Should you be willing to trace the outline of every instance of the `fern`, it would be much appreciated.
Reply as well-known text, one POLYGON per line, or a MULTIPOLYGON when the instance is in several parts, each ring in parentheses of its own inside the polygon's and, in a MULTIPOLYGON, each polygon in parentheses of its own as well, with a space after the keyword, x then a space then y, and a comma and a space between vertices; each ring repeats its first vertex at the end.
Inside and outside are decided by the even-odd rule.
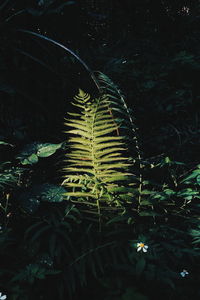
POLYGON ((65 131, 72 136, 68 140, 71 151, 66 154, 68 164, 64 169, 65 173, 65 179, 62 185, 66 186, 68 191, 66 195, 72 202, 85 204, 90 207, 92 213, 94 208, 98 214, 100 221, 101 215, 101 209, 110 207, 123 208, 124 202, 129 202, 132 198, 133 188, 131 188, 129 183, 133 175, 129 170, 130 166, 129 159, 125 154, 127 150, 124 143, 125 137, 117 135, 119 126, 121 120, 117 118, 114 119, 109 106, 110 102, 109 98, 103 95, 96 99, 91 99, 89 94, 79 90, 79 94, 75 98, 74 106, 78 107, 80 113, 71 113, 74 119, 66 119, 65 125, 73 129, 65 131))
POLYGON ((138 190, 138 205, 139 203, 138 210, 141 203, 141 198, 143 182, 142 173, 143 164, 142 159, 142 154, 140 148, 139 141, 137 135, 137 131, 132 114, 126 103, 125 98, 123 94, 116 84, 106 75, 100 72, 97 72, 97 76, 98 80, 102 93, 108 96, 110 100, 110 107, 116 116, 120 116, 122 119, 122 124, 121 128, 123 128, 125 132, 130 153, 132 158, 135 150, 135 157, 134 162, 137 161, 138 163, 138 183, 139 181, 138 190))
POLYGON ((122 128, 126 129, 128 132, 127 138, 130 140, 134 140, 135 142, 136 150, 138 155, 138 159, 141 156, 139 146, 138 140, 137 138, 136 127, 134 123, 134 119, 131 112, 126 103, 125 98, 123 94, 116 84, 106 75, 100 72, 98 72, 97 76, 102 93, 108 97, 110 98, 109 104, 114 114, 114 115, 121 116, 122 124, 122 128))

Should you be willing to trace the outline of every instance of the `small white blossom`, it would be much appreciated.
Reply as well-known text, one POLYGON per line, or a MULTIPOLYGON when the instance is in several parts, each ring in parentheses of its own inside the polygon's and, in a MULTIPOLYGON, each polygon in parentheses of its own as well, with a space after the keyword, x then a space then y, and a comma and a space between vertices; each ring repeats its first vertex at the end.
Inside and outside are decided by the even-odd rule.
POLYGON ((142 249, 143 252, 147 252, 148 246, 149 245, 146 245, 142 242, 138 243, 137 244, 137 252, 141 251, 142 249))
POLYGON ((0 294, 0 300, 4 300, 8 297, 6 295, 2 295, 1 291, 0 294))
POLYGON ((180 272, 180 274, 182 277, 186 277, 184 276, 189 275, 189 272, 186 270, 182 270, 184 271, 180 272))

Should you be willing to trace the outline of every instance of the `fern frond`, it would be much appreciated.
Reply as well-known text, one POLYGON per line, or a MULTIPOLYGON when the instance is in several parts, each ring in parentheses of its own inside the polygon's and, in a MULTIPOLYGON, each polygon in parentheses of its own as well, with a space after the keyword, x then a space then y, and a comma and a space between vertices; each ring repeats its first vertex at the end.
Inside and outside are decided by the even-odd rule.
POLYGON ((100 72, 99 71, 97 75, 98 77, 99 83, 103 92, 109 99, 109 104, 112 110, 118 112, 122 117, 122 119, 121 119, 123 123, 128 123, 128 128, 131 129, 132 133, 132 137, 133 139, 136 135, 136 130, 133 118, 129 109, 126 103, 123 95, 121 91, 116 84, 114 84, 112 80, 107 76, 104 74, 100 72))
MULTIPOLYGON (((117 118, 119 114, 123 119, 122 120, 122 126, 125 131, 128 138, 128 144, 133 147, 128 147, 130 149, 134 147, 134 149, 136 152, 136 157, 138 161, 139 173, 139 188, 138 186, 139 194, 138 203, 140 204, 141 200, 142 182, 142 170, 141 172, 143 165, 142 160, 142 156, 137 135, 137 132, 133 117, 131 112, 127 106, 125 99, 121 91, 116 84, 114 84, 112 80, 107 76, 101 72, 97 72, 97 76, 101 89, 105 95, 109 98, 109 104, 114 115, 117 118)), ((130 156, 133 156, 132 152, 130 156)))
POLYGON ((65 125, 72 129, 66 131, 70 136, 68 140, 70 152, 66 154, 68 164, 64 169, 65 175, 65 179, 63 183, 67 189, 66 196, 73 202, 77 202, 82 203, 86 200, 92 207, 96 206, 98 216, 100 216, 101 205, 108 206, 119 206, 120 193, 130 196, 132 189, 128 188, 128 183, 133 176, 129 169, 130 169, 129 159, 126 154, 127 150, 124 142, 127 137, 116 135, 119 128, 119 124, 123 119, 114 119, 110 110, 110 106, 109 98, 104 95, 98 98, 93 99, 86 93, 79 89, 79 94, 74 97, 74 106, 76 106, 80 113, 74 114, 72 119, 67 118, 65 125), (123 186, 126 181, 127 186, 123 186))

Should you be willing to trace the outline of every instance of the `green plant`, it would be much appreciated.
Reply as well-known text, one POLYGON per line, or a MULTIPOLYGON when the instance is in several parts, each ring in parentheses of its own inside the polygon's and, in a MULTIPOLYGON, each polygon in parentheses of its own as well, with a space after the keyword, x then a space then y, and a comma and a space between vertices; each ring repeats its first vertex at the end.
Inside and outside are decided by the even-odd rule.
MULTIPOLYGON (((101 36, 105 31, 101 29, 101 35, 96 35, 104 18, 108 26, 107 1, 59 1, 52 0, 34 1, 27 4, 18 1, 4 0, 0 7, 1 12, 2 38, 0 66, 1 72, 0 137, 0 245, 0 291, 12 300, 53 299, 79 299, 86 298, 110 300, 147 299, 187 299, 199 296, 199 246, 200 242, 199 209, 199 169, 198 161, 199 113, 197 108, 199 97, 198 31, 189 26, 183 37, 179 33, 173 42, 162 30, 162 18, 151 19, 156 10, 153 1, 134 1, 135 10, 134 25, 131 30, 139 34, 130 35, 129 21, 122 21, 124 12, 127 20, 131 17, 123 8, 130 5, 133 1, 116 2, 113 12, 114 25, 111 30, 118 35, 121 28, 120 40, 112 37, 109 42, 104 36, 101 43, 101 36), (79 85, 92 95, 99 90, 95 100, 82 91, 76 96, 71 116, 66 120, 68 143, 62 143, 61 125, 66 108, 65 96, 70 99, 79 85), (67 25, 82 22, 84 2, 88 4, 85 22, 92 32, 88 35, 88 29, 84 30, 84 34, 69 34, 67 25), (89 62, 94 57, 95 61, 91 64, 110 76, 91 70, 85 62, 89 62), (65 178, 62 186, 59 170, 64 167, 65 178), (138 251, 138 244, 147 244, 146 252, 138 251), (140 129, 138 133, 132 113, 132 107, 140 129), (127 96, 127 100, 114 82, 118 82, 127 96), (69 47, 50 38, 55 35, 69 47), (100 2, 103 9, 95 12, 94 2, 98 6, 100 2), (59 157, 62 153, 66 154, 65 166, 59 157), (13 35, 11 30, 19 27, 31 30, 15 30, 13 35), (95 138, 95 134, 102 134, 104 130, 112 130, 95 138), (182 278, 181 272, 186 269, 188 274, 182 278), (77 12, 77 8, 82 10, 81 17, 77 12), (29 23, 23 26, 26 16, 29 23), (137 24, 144 24, 138 31, 137 24), (117 17, 115 9, 120 7, 117 17), (83 61, 78 54, 83 53, 83 61), (58 58, 57 49, 61 50, 58 58), (96 83, 91 87, 89 83, 96 83)), ((162 1, 158 16, 167 16, 179 23, 182 1, 178 12, 168 1, 162 1)), ((188 3, 190 10, 186 24, 198 21, 193 14, 192 5, 188 3)), ((173 34, 179 26, 173 26, 173 34)))
POLYGON ((73 128, 66 133, 74 135, 68 139, 70 151, 66 155, 67 159, 66 161, 67 165, 64 169, 65 173, 65 179, 62 184, 67 188, 66 196, 74 203, 83 204, 92 211, 96 210, 100 225, 102 214, 102 210, 116 207, 123 210, 126 203, 130 203, 134 201, 133 196, 134 188, 129 184, 133 175, 129 170, 130 165, 129 159, 126 154, 125 141, 126 137, 119 136, 119 131, 121 119, 113 117, 112 111, 110 107, 111 102, 108 97, 104 95, 92 100, 90 96, 81 90, 79 90, 79 94, 75 98, 74 105, 79 108, 80 113, 70 113, 75 119, 66 119, 65 125, 73 128))

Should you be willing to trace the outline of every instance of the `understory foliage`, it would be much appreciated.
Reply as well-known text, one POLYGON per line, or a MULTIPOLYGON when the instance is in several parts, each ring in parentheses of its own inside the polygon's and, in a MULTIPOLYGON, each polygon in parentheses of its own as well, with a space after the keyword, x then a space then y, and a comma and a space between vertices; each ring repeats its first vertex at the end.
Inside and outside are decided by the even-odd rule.
POLYGON ((0 271, 2 291, 9 295, 10 299, 52 299, 56 297, 61 300, 65 298, 72 299, 89 296, 99 299, 153 299, 155 291, 164 299, 179 297, 186 299, 190 295, 198 295, 199 272, 199 221, 198 210, 200 165, 191 170, 186 171, 184 163, 171 161, 169 157, 152 159, 143 159, 138 149, 138 139, 131 114, 119 89, 109 78, 101 74, 99 81, 103 80, 102 88, 104 92, 95 99, 80 89, 73 103, 77 110, 68 113, 69 117, 65 119, 66 133, 67 138, 65 142, 53 143, 32 142, 19 150, 6 139, 1 141, 2 155, 6 156, 5 148, 10 149, 10 161, 1 161, 1 228, 0 237, 2 262, 0 271), (61 155, 65 155, 64 167, 61 169, 65 176, 63 182, 48 177, 48 166, 61 159, 61 155), (138 251, 139 244, 148 246, 148 252, 138 251), (182 276, 183 270, 187 270, 188 274, 182 276), (133 144, 135 148, 132 153, 133 144))
POLYGON ((199 298, 200 236, 199 198, 200 173, 199 154, 199 105, 200 93, 198 80, 200 71, 199 56, 199 24, 198 5, 188 0, 182 8, 182 1, 162 1, 156 4, 160 11, 156 13, 155 1, 62 1, 58 0, 18 1, 4 0, 0 5, 1 20, 0 71, 0 299, 7 295, 8 300, 66 300, 76 300, 88 298, 100 300, 127 300, 182 299, 199 298), (92 71, 80 57, 78 53, 96 69, 104 72, 92 71), (116 3, 113 9, 114 24, 110 24, 111 2, 116 3), (106 27, 113 33, 112 38, 106 36, 106 27), (76 24, 75 34, 71 32, 72 24, 76 24), (53 40, 54 36, 68 46, 53 40), (126 23, 128 19, 135 20, 130 24, 126 23))

